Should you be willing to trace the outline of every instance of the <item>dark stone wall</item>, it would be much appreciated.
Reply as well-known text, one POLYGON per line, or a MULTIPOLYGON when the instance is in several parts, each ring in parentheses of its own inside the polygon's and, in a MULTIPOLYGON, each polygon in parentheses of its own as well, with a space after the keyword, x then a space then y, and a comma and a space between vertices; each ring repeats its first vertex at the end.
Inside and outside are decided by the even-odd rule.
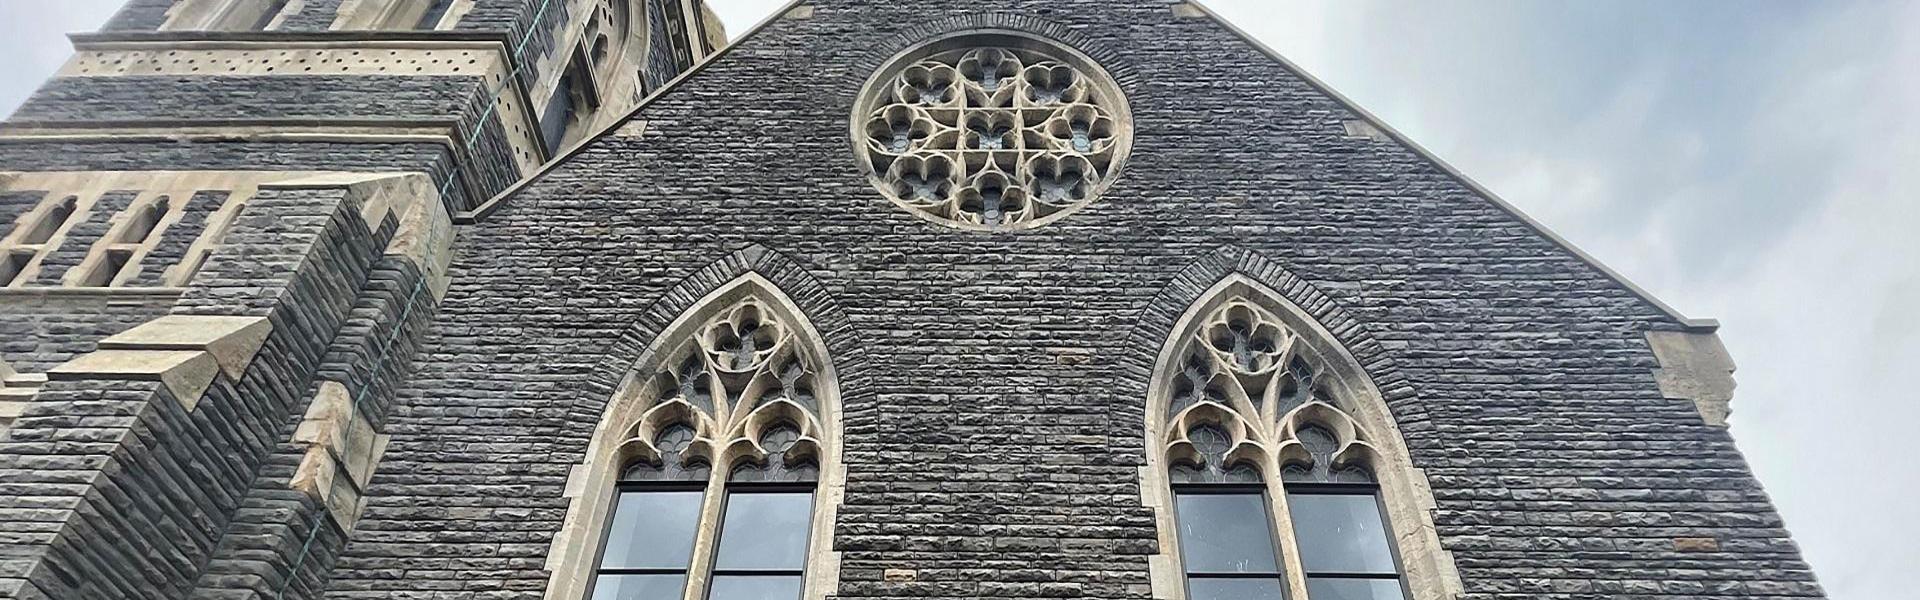
POLYGON ((72 77, 52 79, 23 104, 10 120, 57 122, 134 120, 200 120, 275 119, 384 120, 388 119, 449 120, 464 117, 472 96, 487 94, 481 77, 365 75, 165 76, 72 77))
POLYGON ((435 183, 452 182, 445 195, 451 205, 462 206, 488 198, 512 183, 513 178, 496 167, 484 181, 482 190, 470 191, 464 179, 454 175, 449 148, 442 144, 422 143, 362 144, 355 143, 274 141, 270 142, 224 141, 181 142, 167 141, 63 141, 57 142, 0 140, 0 169, 27 171, 213 170, 287 171, 292 170, 398 171, 417 170, 431 174, 435 183))
POLYGON ((33 373, 43 372, 82 354, 94 351, 99 340, 166 314, 174 301, 172 296, 135 296, 116 298, 100 296, 22 294, 0 295, 0 353, 0 359, 20 372, 33 373))
POLYGON ((104 377, 51 381, 0 441, 0 530, 33 534, 0 537, 0 598, 184 598, 215 551, 274 446, 284 438, 279 430, 307 387, 395 224, 371 232, 359 216, 360 207, 341 189, 262 192, 238 219, 229 245, 218 252, 172 311, 185 314, 266 316, 274 328, 246 371, 235 380, 221 374, 191 412, 161 384, 104 377))
POLYGON ((105 24, 102 31, 149 31, 156 30, 165 23, 167 11, 172 7, 176 0, 129 0, 126 5, 105 24))
POLYGON ((13 115, 12 121, 48 124, 79 124, 102 121, 223 121, 257 119, 378 122, 396 120, 456 123, 454 149, 422 143, 277 142, 149 143, 75 142, 19 148, 10 146, 26 142, 0 143, 0 168, 27 170, 139 169, 154 168, 177 170, 192 168, 254 170, 353 168, 377 171, 423 170, 433 175, 449 205, 458 211, 488 199, 520 179, 501 114, 491 110, 493 90, 479 77, 335 76, 277 75, 269 76, 140 76, 60 78, 49 81, 13 115), (468 191, 465 179, 447 180, 451 164, 460 164, 479 189, 468 191), (88 154, 104 151, 104 156, 74 156, 82 146, 88 154), (463 159, 449 162, 449 150, 463 159))
POLYGON ((531 67, 555 53, 563 38, 559 34, 559 28, 571 19, 571 8, 568 0, 478 0, 473 10, 466 15, 455 28, 461 30, 493 30, 506 31, 513 45, 509 49, 520 62, 528 67, 520 71, 521 83, 531 88, 548 74, 531 67))
POLYGON ((319 598, 347 536, 315 500, 290 486, 308 445, 290 441, 323 380, 342 383, 354 395, 357 410, 366 415, 377 431, 383 429, 393 390, 410 370, 412 357, 433 313, 432 297, 417 267, 402 258, 384 257, 374 264, 365 288, 356 301, 319 367, 316 381, 301 401, 297 401, 274 439, 281 440, 256 480, 191 595, 194 599, 267 598, 319 598))
POLYGON ((599 374, 625 369, 632 331, 672 298, 720 284, 701 274, 742 248, 760 244, 812 279, 847 319, 828 344, 859 347, 867 374, 846 390, 847 495, 836 531, 844 598, 1037 597, 1144 598, 1154 525, 1139 492, 1144 368, 1163 339, 1135 340, 1135 325, 1183 311, 1193 289, 1239 269, 1343 315, 1342 336, 1376 350, 1375 377, 1395 386, 1391 408, 1439 500, 1438 524, 1475 600, 1513 599, 1821 597, 1820 589, 1725 431, 1705 426, 1690 404, 1661 397, 1644 333, 1681 324, 1400 145, 1347 138, 1341 123, 1358 116, 1208 19, 1177 18, 1166 2, 1094 0, 955 2, 819 0, 814 19, 779 21, 643 111, 644 138, 603 138, 462 234, 454 284, 388 425, 394 437, 364 522, 340 561, 328 598, 388 598, 485 592, 491 598, 540 598, 548 575, 541 566, 568 505, 561 492, 610 391, 599 374), (1134 153, 1121 180, 1094 205, 1038 232, 982 234, 932 225, 886 202, 853 163, 847 137, 854 94, 884 58, 937 32, 997 26, 1038 32, 1088 52, 1120 78, 1136 117, 1134 153), (1679 537, 1718 538, 1718 551, 1677 553, 1679 537), (883 569, 917 569, 918 582, 882 582, 883 569), (1061 351, 1090 355, 1086 362, 1058 360, 1061 351))

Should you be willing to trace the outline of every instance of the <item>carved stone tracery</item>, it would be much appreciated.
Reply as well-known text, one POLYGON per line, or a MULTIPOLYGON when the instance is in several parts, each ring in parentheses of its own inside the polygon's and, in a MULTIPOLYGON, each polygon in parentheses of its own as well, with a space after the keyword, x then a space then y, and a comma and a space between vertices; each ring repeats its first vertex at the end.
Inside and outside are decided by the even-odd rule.
POLYGON ((1301 484, 1328 490, 1323 484, 1353 484, 1345 490, 1372 490, 1380 502, 1410 599, 1441 600, 1461 597, 1463 587, 1451 555, 1441 544, 1432 519, 1436 504, 1424 474, 1414 465, 1383 395, 1363 365, 1317 316, 1269 284, 1233 272, 1198 296, 1166 335, 1148 393, 1148 465, 1142 468, 1147 503, 1155 508, 1161 552, 1148 560, 1154 597, 1188 600, 1173 501, 1176 486, 1223 484, 1265 490, 1291 597, 1307 597, 1307 576, 1294 530, 1289 495, 1301 484))
POLYGON ((1173 483, 1259 483, 1261 470, 1277 464, 1280 479, 1290 482, 1372 483, 1371 466, 1379 454, 1359 422, 1336 405, 1328 390, 1315 384, 1318 374, 1326 371, 1322 360, 1277 316, 1247 298, 1233 298, 1212 311, 1173 356, 1182 357, 1179 370, 1169 380, 1164 446, 1173 483))
POLYGON ((1092 203, 1118 173, 1130 145, 1130 126, 1123 98, 1112 80, 1095 66, 1067 50, 1034 40, 979 37, 950 40, 941 51, 908 55, 880 73, 869 86, 856 115, 855 136, 859 154, 877 187, 897 204, 937 222, 977 229, 1022 229, 1038 227, 1092 203))
POLYGON ((723 465, 733 481, 811 481, 817 478, 824 429, 813 385, 821 363, 795 337, 797 333, 756 298, 746 298, 708 319, 698 331, 665 355, 643 394, 654 400, 631 426, 619 451, 629 464, 622 478, 629 480, 706 481, 715 465, 723 465))

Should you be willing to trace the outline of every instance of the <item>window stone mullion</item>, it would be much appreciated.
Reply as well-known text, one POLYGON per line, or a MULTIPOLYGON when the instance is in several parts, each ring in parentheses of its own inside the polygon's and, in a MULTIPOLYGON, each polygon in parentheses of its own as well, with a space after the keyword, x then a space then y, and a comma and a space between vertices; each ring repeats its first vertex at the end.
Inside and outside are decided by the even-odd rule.
POLYGON ((1281 567, 1285 575, 1288 598, 1296 600, 1307 599, 1307 578, 1301 549, 1296 537, 1284 482, 1279 478, 1280 466, 1277 456, 1268 455, 1262 467, 1263 481, 1268 494, 1274 538, 1281 554, 1281 567))
POLYGON ((717 459, 710 472, 702 507, 699 528, 696 536, 685 587, 683 591, 683 600, 703 600, 707 595, 707 591, 712 579, 712 570, 717 554, 717 546, 727 491, 728 468, 717 459))

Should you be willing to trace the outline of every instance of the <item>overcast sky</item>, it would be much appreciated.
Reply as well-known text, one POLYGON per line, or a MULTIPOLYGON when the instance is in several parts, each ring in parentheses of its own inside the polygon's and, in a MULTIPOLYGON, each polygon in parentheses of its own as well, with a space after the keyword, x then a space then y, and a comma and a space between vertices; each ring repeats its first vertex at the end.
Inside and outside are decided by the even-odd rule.
MULTIPOLYGON (((1741 366, 1732 429, 1835 600, 1913 598, 1912 570, 1920 564, 1920 429, 1915 388, 1898 377, 1920 366, 1920 146, 1920 14, 1920 1, 1559 0, 1212 0, 1208 4, 1404 132, 1685 313, 1724 321, 1722 336, 1741 366)), ((0 113, 8 113, 70 53, 61 33, 96 28, 122 0, 0 0, 0 113)), ((745 31, 785 0, 712 0, 734 34, 745 31)))

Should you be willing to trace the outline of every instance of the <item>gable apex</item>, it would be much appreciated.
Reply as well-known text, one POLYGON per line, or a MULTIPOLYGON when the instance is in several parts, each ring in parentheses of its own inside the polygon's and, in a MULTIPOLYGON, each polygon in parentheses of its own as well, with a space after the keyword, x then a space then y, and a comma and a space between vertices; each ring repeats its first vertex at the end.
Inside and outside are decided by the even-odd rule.
POLYGON ((1691 331, 1699 333, 1714 333, 1721 325, 1716 319, 1690 318, 1517 207, 1363 107, 1198 0, 1190 0, 1174 4, 1171 10, 1179 17, 1209 19, 1298 77, 1304 82, 1358 116, 1365 124, 1364 131, 1352 132, 1369 137, 1381 137, 1397 143, 1427 161, 1453 179, 1550 242, 1563 249, 1691 331))

